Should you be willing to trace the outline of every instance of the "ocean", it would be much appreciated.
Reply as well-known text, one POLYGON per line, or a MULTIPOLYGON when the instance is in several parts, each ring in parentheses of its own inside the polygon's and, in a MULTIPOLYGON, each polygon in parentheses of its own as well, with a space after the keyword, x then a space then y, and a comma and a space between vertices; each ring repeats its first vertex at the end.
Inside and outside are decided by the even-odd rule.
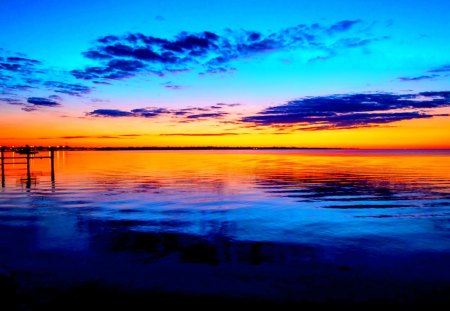
POLYGON ((33 159, 31 165, 31 180, 27 185, 25 165, 5 165, 5 187, 0 188, 0 268, 13 276, 16 291, 15 300, 42 309, 60 306, 63 297, 84 296, 120 304, 120 295, 146 302, 146 297, 158 297, 168 303, 173 295, 184 301, 223 301, 284 304, 385 304, 450 303, 450 150, 189 150, 173 151, 57 151, 55 161, 55 180, 51 179, 49 159, 33 159), (104 298, 105 289, 115 293, 114 298, 104 298))

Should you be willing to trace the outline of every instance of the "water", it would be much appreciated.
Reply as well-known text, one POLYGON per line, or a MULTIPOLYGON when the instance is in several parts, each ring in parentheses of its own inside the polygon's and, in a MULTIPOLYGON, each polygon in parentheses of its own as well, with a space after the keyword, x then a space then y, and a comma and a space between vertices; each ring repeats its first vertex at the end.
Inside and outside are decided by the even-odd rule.
POLYGON ((56 153, 56 181, 50 179, 49 160, 34 160, 32 164, 33 181, 31 188, 26 188, 24 166, 6 166, 6 187, 0 190, 0 264, 16 272, 20 281, 32 287, 67 286, 92 280, 110 285, 168 292, 290 301, 384 301, 393 302, 436 301, 445 299, 450 280, 450 151, 381 151, 335 150, 283 151, 253 150, 249 151, 72 151, 56 153))

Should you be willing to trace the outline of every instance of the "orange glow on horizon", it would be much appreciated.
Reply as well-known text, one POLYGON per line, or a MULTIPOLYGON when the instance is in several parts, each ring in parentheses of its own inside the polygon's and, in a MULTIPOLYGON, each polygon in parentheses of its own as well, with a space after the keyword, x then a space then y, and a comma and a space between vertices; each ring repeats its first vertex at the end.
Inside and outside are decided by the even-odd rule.
POLYGON ((178 124, 149 119, 123 118, 79 118, 73 117, 37 118, 31 114, 16 114, 5 120, 0 124, 0 146, 23 145, 49 146, 64 145, 74 147, 131 147, 135 146, 164 147, 200 147, 204 146, 229 147, 296 147, 319 148, 369 148, 394 149, 398 148, 425 149, 445 149, 450 148, 450 118, 446 116, 397 122, 375 127, 364 127, 352 129, 305 131, 299 130, 289 133, 276 133, 274 128, 265 128, 261 130, 241 127, 233 124, 221 124, 205 121, 178 124))

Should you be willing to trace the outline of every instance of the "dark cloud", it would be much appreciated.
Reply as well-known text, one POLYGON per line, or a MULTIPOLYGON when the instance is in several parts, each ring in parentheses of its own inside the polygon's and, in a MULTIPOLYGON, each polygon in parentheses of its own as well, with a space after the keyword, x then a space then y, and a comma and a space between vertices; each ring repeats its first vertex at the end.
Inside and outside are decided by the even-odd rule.
POLYGON ((168 73, 193 70, 201 74, 221 74, 233 71, 232 63, 240 59, 285 50, 301 50, 316 57, 320 54, 324 57, 335 55, 342 49, 364 46, 377 39, 368 37, 366 31, 357 26, 363 22, 357 20, 344 20, 328 26, 318 24, 308 25, 300 25, 283 29, 272 33, 264 33, 242 30, 236 31, 228 29, 222 35, 207 31, 196 33, 181 32, 174 39, 169 39, 150 36, 139 33, 131 33, 121 36, 109 35, 98 39, 95 45, 89 50, 83 53, 84 56, 97 62, 100 65, 72 71, 76 78, 85 80, 114 79, 123 79, 144 71, 162 76, 168 73))
MULTIPOLYGON (((19 74, 22 75, 28 75, 38 73, 43 73, 44 71, 39 66, 41 62, 37 60, 15 56, 11 56, 5 55, 2 59, 0 56, 0 75, 4 75, 8 72, 11 75, 19 74)), ((15 76, 10 76, 13 77, 15 76)))
POLYGON ((179 109, 171 109, 156 107, 139 108, 128 111, 113 109, 99 109, 86 113, 87 116, 98 117, 128 117, 151 118, 165 115, 176 118, 181 122, 192 122, 196 120, 219 119, 228 115, 229 115, 229 112, 223 111, 224 107, 233 107, 239 104, 219 104, 205 107, 191 107, 179 109))
POLYGON ((95 84, 107 85, 111 85, 111 83, 102 81, 91 81, 95 84))
POLYGON ((185 118, 190 119, 197 119, 214 118, 219 118, 228 115, 228 113, 224 112, 219 112, 215 113, 209 113, 195 114, 189 115, 185 118))
POLYGON ((43 84, 48 87, 55 92, 60 93, 61 93, 73 96, 80 96, 91 93, 91 88, 87 86, 79 84, 73 84, 55 81, 48 81, 43 84))
POLYGON ((183 89, 183 86, 174 84, 171 82, 165 82, 167 83, 162 83, 161 85, 168 89, 175 90, 179 90, 183 89))
POLYGON ((19 64, 9 63, 0 63, 0 70, 11 71, 15 71, 19 70, 21 66, 19 64))
POLYGON ((27 58, 19 57, 7 57, 7 59, 6 59, 8 62, 22 64, 40 64, 41 62, 37 60, 27 58))
POLYGON ((27 103, 37 106, 54 107, 60 106, 61 105, 57 102, 53 100, 45 98, 37 97, 30 97, 27 99, 27 103))
POLYGON ((124 138, 131 137, 129 138, 144 136, 140 134, 121 134, 117 135, 78 135, 72 136, 74 135, 69 136, 49 137, 44 137, 38 138, 42 140, 53 139, 65 139, 69 140, 74 139, 99 139, 97 138, 106 139, 113 139, 124 138))
POLYGON ((0 70, 15 72, 32 72, 36 70, 36 65, 40 64, 41 62, 37 60, 20 57, 7 57, 0 61, 0 70))
POLYGON ((47 98, 57 101, 61 101, 63 99, 58 95, 52 95, 47 98))
POLYGON ((5 81, 13 78, 11 77, 13 76, 7 75, 3 74, 5 73, 0 72, 0 81, 5 81))
POLYGON ((428 71, 428 72, 433 73, 441 73, 450 72, 450 64, 446 65, 444 65, 440 67, 435 68, 428 71))
POLYGON ((6 89, 10 90, 23 91, 29 90, 34 88, 36 87, 30 86, 32 85, 18 84, 12 84, 6 89))
POLYGON ((431 80, 436 78, 440 76, 435 74, 433 75, 424 75, 413 77, 401 77, 397 79, 403 82, 416 81, 427 80, 431 80))
POLYGON ((164 134, 160 134, 160 136, 182 136, 201 137, 205 137, 224 136, 231 136, 242 135, 239 133, 168 133, 164 134))
POLYGON ((221 67, 207 66, 204 71, 199 73, 199 76, 212 75, 216 75, 233 74, 237 69, 233 67, 221 67))
MULTIPOLYGON (((30 97, 30 90, 35 89, 46 89, 53 92, 74 96, 82 96, 91 92, 92 88, 88 86, 77 83, 72 83, 50 80, 47 76, 54 75, 55 71, 46 69, 40 61, 26 57, 22 54, 8 52, 4 50, 0 50, 0 94, 17 97, 19 102, 24 102, 28 101, 29 106, 21 109, 25 111, 33 111, 37 109, 36 106, 57 106, 59 104, 46 98, 39 98, 45 100, 34 100, 36 97, 30 97), (31 98, 31 101, 35 101, 36 103, 29 102, 26 98, 31 98)), ((65 73, 70 80, 75 80, 72 76, 65 73)), ((59 72, 60 75, 64 75, 64 72, 59 72)), ((63 98, 57 98, 58 102, 63 98)))
POLYGON ((38 110, 39 109, 35 106, 26 106, 20 109, 26 112, 30 112, 38 110))
MULTIPOLYGON (((390 123, 399 121, 415 119, 429 118, 433 116, 418 112, 392 112, 390 113, 357 113, 346 115, 335 116, 331 118, 322 117, 322 120, 314 120, 313 125, 301 128, 304 130, 313 130, 336 129, 345 129, 365 127, 372 127, 377 125, 390 123)), ((308 119, 303 122, 312 124, 308 119)))
POLYGON ((127 117, 134 116, 134 114, 130 112, 114 109, 99 109, 95 110, 86 114, 87 116, 102 117, 127 117))
POLYGON ((0 98, 0 102, 3 103, 5 103, 11 105, 23 105, 25 104, 18 99, 16 98, 0 98))
POLYGON ((363 22, 360 20, 343 20, 331 26, 328 31, 331 33, 336 33, 348 31, 351 28, 357 24, 363 22))
POLYGON ((87 116, 100 117, 135 117, 150 118, 158 116, 164 114, 170 114, 169 110, 162 108, 140 108, 138 109, 134 109, 130 111, 126 111, 114 109, 98 109, 93 111, 86 114, 87 116))
POLYGON ((336 95, 316 97, 311 97, 290 101, 285 104, 268 108, 253 116, 244 117, 241 121, 245 123, 252 123, 256 126, 279 126, 283 127, 287 125, 294 126, 300 129, 308 130, 329 129, 338 129, 374 126, 404 120, 424 118, 429 118, 436 115, 425 113, 424 109, 450 107, 450 90, 441 92, 423 92, 415 94, 405 94, 401 95, 386 93, 336 95))
POLYGON ((414 81, 431 80, 447 77, 450 75, 450 65, 444 65, 439 67, 438 67, 428 70, 427 73, 419 76, 411 77, 402 77, 398 78, 399 81, 406 82, 414 81))
MULTIPOLYGON (((16 96, 37 86, 33 84, 34 81, 33 76, 41 74, 43 72, 39 66, 40 62, 32 59, 16 56, 11 56, 4 51, 0 51, 0 94, 16 96)), ((21 100, 25 100, 27 98, 22 97, 21 100)))
POLYGON ((74 70, 70 72, 77 78, 85 80, 98 79, 105 79, 118 80, 131 77, 135 75, 140 69, 144 68, 144 63, 134 60, 110 60, 105 66, 101 67, 89 67, 84 70, 74 70))
POLYGON ((165 114, 169 114, 171 113, 170 110, 163 108, 143 108, 139 109, 134 109, 130 111, 136 116, 139 117, 150 118, 165 114))
MULTIPOLYGON (((352 38, 344 38, 334 44, 334 48, 355 48, 365 46, 371 43, 371 42, 381 40, 379 39, 372 39, 352 38)), ((330 53, 329 56, 335 56, 335 51, 332 52, 334 53, 330 53)), ((384 37, 380 39, 388 39, 388 37, 384 37)))

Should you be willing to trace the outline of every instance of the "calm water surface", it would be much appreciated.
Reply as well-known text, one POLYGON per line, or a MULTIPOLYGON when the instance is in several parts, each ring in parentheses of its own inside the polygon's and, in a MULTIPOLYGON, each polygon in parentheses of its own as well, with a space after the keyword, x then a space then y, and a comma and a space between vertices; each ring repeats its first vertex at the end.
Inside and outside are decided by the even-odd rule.
POLYGON ((56 181, 50 182, 49 160, 34 160, 32 164, 33 181, 30 189, 26 188, 24 165, 6 166, 6 187, 0 190, 0 265, 28 276, 34 282, 70 283, 94 278, 110 283, 179 292, 190 291, 202 294, 220 294, 285 299, 356 299, 354 294, 363 299, 412 299, 412 292, 432 300, 450 287, 450 151, 250 151, 106 151, 58 152, 56 160, 56 181), (114 275, 118 265, 127 267, 120 276, 114 275), (393 284, 389 290, 377 289, 381 284, 393 284), (393 288, 399 284, 403 286, 403 291, 393 288), (410 290, 406 288, 405 283, 415 287, 410 290), (146 273, 152 274, 152 279, 145 277, 146 273), (338 287, 344 283, 347 290, 338 287))

